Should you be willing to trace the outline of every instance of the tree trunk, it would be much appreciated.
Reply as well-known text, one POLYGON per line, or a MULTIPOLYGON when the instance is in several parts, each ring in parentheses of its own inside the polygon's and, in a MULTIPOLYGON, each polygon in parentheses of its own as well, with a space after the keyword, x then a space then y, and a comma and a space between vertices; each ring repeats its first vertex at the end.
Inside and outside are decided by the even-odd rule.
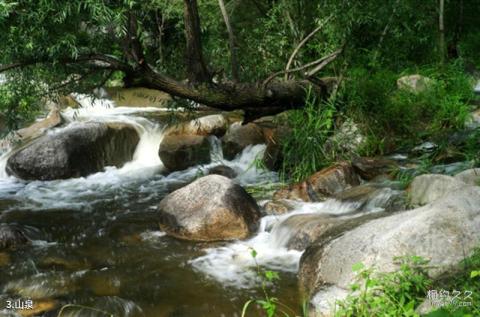
MULTIPOLYGON (((165 76, 148 67, 144 67, 141 71, 137 72, 135 76, 136 80, 134 85, 161 90, 178 97, 184 98, 215 108, 226 111, 239 110, 245 110, 245 122, 253 120, 262 116, 276 114, 286 110, 300 108, 304 106, 307 88, 313 84, 308 81, 294 81, 272 82, 265 86, 261 84, 251 84, 229 83, 220 84, 208 83, 186 84, 165 76)), ((315 93, 323 99, 327 96, 328 89, 327 84, 320 80, 319 85, 315 86, 315 93)))
POLYGON ((186 66, 188 74, 188 78, 191 83, 204 82, 209 82, 211 78, 203 58, 201 39, 201 35, 200 20, 198 12, 197 1, 195 0, 184 0, 184 19, 185 25, 186 47, 186 66))
POLYGON ((232 26, 231 25, 227 11, 223 0, 218 0, 219 4, 226 26, 229 38, 229 42, 231 59, 231 67, 232 77, 234 81, 234 82, 238 82, 239 78, 239 66, 237 56, 237 50, 235 38, 232 26))
POLYGON ((443 65, 445 61, 445 56, 446 52, 445 45, 445 39, 444 18, 444 0, 439 0, 439 45, 440 63, 443 65))

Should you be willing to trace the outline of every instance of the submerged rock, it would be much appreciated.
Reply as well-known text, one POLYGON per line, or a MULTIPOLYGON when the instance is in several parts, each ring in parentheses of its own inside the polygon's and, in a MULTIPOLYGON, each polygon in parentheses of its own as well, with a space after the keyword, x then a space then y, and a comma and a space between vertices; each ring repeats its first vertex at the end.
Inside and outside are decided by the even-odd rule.
POLYGON ((21 230, 13 226, 5 224, 0 224, 0 250, 11 249, 24 245, 29 243, 30 241, 24 234, 21 230))
POLYGON ((0 268, 3 267, 10 265, 11 261, 10 255, 8 253, 4 252, 0 252, 0 268))
POLYGON ((342 221, 337 218, 323 214, 302 214, 289 217, 285 220, 277 227, 272 231, 272 235, 276 236, 276 240, 282 241, 284 246, 288 249, 293 249, 302 251, 306 248, 322 234, 339 222, 342 221))
POLYGON ((250 145, 254 145, 266 143, 265 142, 262 129, 257 125, 253 123, 249 123, 245 125, 241 125, 241 123, 235 123, 230 126, 225 135, 222 139, 222 145, 224 157, 229 160, 233 159, 233 158, 245 148, 250 145))
POLYGON ((6 169, 8 174, 27 180, 45 180, 64 179, 84 176, 101 171, 107 166, 121 167, 126 162, 132 159, 139 137, 137 132, 131 125, 116 123, 104 123, 88 122, 71 126, 45 135, 14 153, 8 160, 6 169))
POLYGON ((31 309, 23 309, 17 310, 17 313, 21 315, 19 316, 25 317, 29 317, 40 316, 45 313, 48 312, 52 311, 56 309, 60 306, 60 302, 56 300, 52 299, 36 299, 33 303, 33 308, 31 309))
POLYGON ((363 184, 346 190, 335 195, 335 198, 343 202, 348 202, 356 205, 356 211, 369 211, 381 209, 388 212, 398 211, 406 209, 406 198, 405 192, 376 184, 363 184))
POLYGON ((77 290, 76 280, 75 276, 59 272, 52 271, 47 273, 39 273, 16 280, 11 280, 5 284, 3 290, 8 293, 17 295, 23 298, 29 298, 36 300, 47 298, 54 298, 73 293, 77 290))
POLYGON ((214 167, 213 167, 208 170, 208 175, 219 175, 232 179, 236 177, 238 175, 236 171, 232 168, 225 165, 219 165, 214 167))
POLYGON ((181 239, 203 241, 242 239, 246 238, 256 229, 260 214, 259 207, 255 201, 242 187, 225 177, 217 175, 210 175, 198 179, 192 183, 168 195, 160 202, 160 228, 168 234, 181 239))
POLYGON ((351 271, 353 265, 360 262, 367 267, 374 267, 380 272, 387 272, 399 268, 393 262, 395 257, 417 255, 430 260, 429 275, 435 278, 450 270, 471 253, 480 241, 480 187, 465 185, 445 194, 426 206, 370 221, 350 231, 318 241, 307 249, 301 259, 299 275, 300 283, 304 291, 310 295, 318 294, 314 298, 320 301, 315 303, 318 307, 322 306, 320 302, 327 302, 333 303, 338 297, 337 289, 348 290, 349 285, 354 281, 355 273, 351 271))
POLYGON ((294 209, 294 207, 291 200, 279 199, 281 200, 273 200, 266 202, 263 208, 264 213, 268 215, 279 215, 287 213, 292 210, 294 209))
POLYGON ((281 189, 274 194, 274 199, 290 199, 308 201, 321 201, 338 193, 361 183, 353 168, 350 164, 343 162, 324 169, 312 175, 304 182, 293 184, 286 188, 281 189))
POLYGON ((160 145, 159 154, 161 160, 166 168, 170 171, 176 171, 183 170, 196 165, 208 163, 210 160, 210 143, 207 137, 194 135, 169 135, 164 137, 160 145))
POLYGON ((272 235, 276 235, 276 241, 281 241, 282 245, 289 249, 293 249, 303 251, 316 241, 322 241, 331 236, 337 236, 362 224, 370 220, 381 217, 384 214, 378 213, 367 214, 352 218, 344 218, 326 214, 321 214, 314 213, 312 214, 302 214, 290 216, 272 231, 272 235))

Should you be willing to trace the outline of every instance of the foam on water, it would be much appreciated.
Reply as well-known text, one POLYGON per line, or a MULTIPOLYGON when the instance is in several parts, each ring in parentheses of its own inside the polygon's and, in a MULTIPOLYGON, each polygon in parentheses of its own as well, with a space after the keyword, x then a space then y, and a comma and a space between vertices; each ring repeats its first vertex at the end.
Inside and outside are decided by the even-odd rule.
POLYGON ((260 224, 258 232, 253 238, 245 241, 237 241, 221 247, 206 249, 204 255, 189 262, 195 269, 224 284, 239 288, 250 288, 258 285, 258 274, 256 270, 257 265, 263 266, 270 269, 288 272, 297 272, 300 258, 304 252, 286 248, 294 229, 283 225, 284 221, 293 216, 305 214, 319 214, 340 215, 350 213, 358 207, 356 203, 343 203, 332 199, 324 202, 312 203, 293 202, 295 206, 294 210, 284 215, 269 215, 262 218, 260 224), (252 258, 252 250, 256 251, 256 258, 252 258))
POLYGON ((78 109, 67 109, 61 113, 67 122, 65 126, 50 130, 46 133, 54 134, 89 121, 102 122, 118 122, 132 125, 139 133, 140 139, 131 162, 126 163, 122 168, 106 167, 104 171, 84 177, 62 180, 26 182, 7 175, 5 171, 6 162, 12 151, 3 154, 0 158, 0 198, 21 200, 25 208, 37 209, 62 208, 89 211, 94 204, 112 200, 122 199, 127 206, 130 202, 129 198, 134 192, 138 192, 142 195, 135 198, 137 202, 157 201, 173 184, 186 184, 200 175, 206 173, 210 167, 221 164, 231 167, 238 173, 237 182, 243 185, 260 183, 270 181, 276 181, 277 177, 276 173, 265 171, 255 166, 254 161, 262 156, 266 145, 258 145, 248 147, 232 161, 224 160, 220 140, 215 137, 210 137, 212 162, 206 165, 196 166, 164 176, 160 173, 164 168, 158 154, 158 150, 162 139, 165 126, 151 121, 140 115, 146 111, 165 111, 167 108, 122 107, 116 107, 111 100, 96 98, 86 95, 77 94, 75 98, 82 106, 78 109))
POLYGON ((377 191, 367 204, 357 201, 341 201, 334 199, 329 199, 323 202, 307 202, 291 201, 294 210, 282 215, 266 215, 261 220, 257 234, 253 238, 243 241, 238 241, 219 247, 206 249, 204 255, 189 262, 197 270, 218 281, 223 284, 238 288, 250 288, 258 285, 258 274, 256 270, 257 265, 263 266, 270 269, 294 273, 298 271, 299 261, 304 250, 289 249, 289 242, 296 237, 303 228, 304 222, 288 221, 293 217, 304 215, 314 215, 306 221, 315 221, 316 217, 320 220, 331 218, 350 219, 362 216, 366 214, 384 211, 384 208, 395 195, 399 195, 399 191, 384 188, 377 191), (251 257, 252 250, 256 251, 256 258, 251 257))

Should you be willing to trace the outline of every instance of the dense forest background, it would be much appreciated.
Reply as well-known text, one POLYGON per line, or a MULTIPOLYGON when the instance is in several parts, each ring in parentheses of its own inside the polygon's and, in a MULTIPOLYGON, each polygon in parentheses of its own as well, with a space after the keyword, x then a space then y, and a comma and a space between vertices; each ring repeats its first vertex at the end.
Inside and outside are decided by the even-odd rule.
MULTIPOLYGON (((150 86, 224 110, 244 109, 248 119, 310 104, 307 118, 289 118, 294 131, 296 123, 304 132, 298 135, 305 151, 286 151, 288 166, 308 165, 304 160, 307 151, 307 160, 315 163, 304 171, 290 172, 300 179, 335 158, 311 149, 348 118, 353 118, 368 135, 369 141, 362 154, 382 153, 405 143, 415 143, 426 137, 462 127, 468 115, 472 81, 479 65, 480 44, 477 1, 384 1, 381 6, 375 1, 275 1, 247 0, 221 1, 204 0, 200 1, 83 1, 68 3, 61 1, 0 1, 1 47, 1 68, 11 80, 1 87, 1 109, 9 128, 15 128, 23 121, 32 119, 40 108, 45 96, 54 96, 76 91, 91 92, 94 87, 121 83, 126 86, 150 86), (434 88, 423 94, 409 94, 396 90, 396 80, 402 75, 418 73, 434 80, 434 88), (156 73, 148 74, 144 71, 145 65, 156 73), (304 92, 313 88, 308 99, 304 92), (318 93, 320 87, 329 93, 318 93)), ((286 142, 290 148, 300 140, 286 142)))
MULTIPOLYGON (((452 162, 463 164, 466 170, 480 165, 480 119, 478 91, 480 75, 480 0, 207 0, 89 0, 75 1, 53 0, 0 0, 0 120, 2 136, 27 125, 47 112, 46 103, 58 103, 71 93, 83 93, 101 98, 101 88, 121 87, 128 88, 146 87, 168 93, 172 98, 171 107, 192 112, 200 106, 219 112, 238 112, 243 124, 256 122, 261 141, 244 145, 268 143, 265 152, 274 159, 255 159, 247 171, 254 167, 280 177, 278 184, 261 184, 243 194, 248 195, 275 191, 274 196, 304 194, 303 202, 314 202, 307 187, 323 177, 330 187, 344 166, 353 171, 354 160, 360 158, 373 164, 374 175, 361 175, 376 190, 375 176, 385 176, 385 181, 395 185, 390 192, 402 192, 409 200, 414 192, 409 185, 420 174, 442 174, 452 162), (407 168, 390 165, 393 156, 407 168), (265 142, 266 130, 273 135, 265 142)), ((399 264, 400 271, 373 277, 373 271, 357 268, 366 286, 352 285, 352 293, 364 290, 360 297, 347 297, 336 316, 420 316, 416 309, 432 286, 475 291, 474 300, 480 300, 479 274, 480 253, 477 249, 466 262, 464 271, 433 281, 425 273, 426 262, 417 256, 399 264)), ((259 310, 272 317, 281 305, 269 296, 267 287, 279 278, 276 272, 261 269, 255 261, 259 273, 264 275, 261 288, 267 299, 254 302, 259 310)), ((478 306, 439 312, 427 316, 473 316, 479 312, 478 306)), ((468 200, 478 191, 468 187, 459 198, 467 207, 459 204, 458 210, 473 208, 468 200)), ((434 175, 449 194, 457 190, 448 187, 453 181, 434 175)), ((443 206, 441 192, 438 205, 432 205, 439 219, 448 222, 449 218, 440 218, 443 206)), ((152 152, 159 164, 160 136, 152 152)), ((319 188, 316 194, 340 198, 319 188)), ((430 219, 421 218, 417 227, 421 230, 430 219)), ((209 152, 210 148, 205 135, 196 136, 206 143, 209 152)), ((348 199, 362 197, 362 192, 355 192, 348 199)), ((404 204, 400 210, 412 209, 413 205, 404 204)), ((174 134, 170 146, 181 139, 174 134)), ((340 230, 348 230, 352 224, 342 225, 340 230)), ((423 247, 419 239, 410 245, 423 247)), ((356 179, 354 186, 366 185, 356 179)), ((409 219, 400 219, 407 228, 409 219)), ((305 254, 316 252, 315 245, 305 254)))

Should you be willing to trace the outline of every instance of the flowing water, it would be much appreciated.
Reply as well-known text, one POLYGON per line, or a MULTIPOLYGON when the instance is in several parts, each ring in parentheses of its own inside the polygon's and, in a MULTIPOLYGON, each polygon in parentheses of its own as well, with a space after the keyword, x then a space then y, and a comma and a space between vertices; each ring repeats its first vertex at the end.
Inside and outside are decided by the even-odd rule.
MULTIPOLYGON (((292 212, 281 216, 265 216, 261 221, 259 232, 249 240, 226 243, 199 243, 180 241, 167 236, 159 230, 157 205, 167 193, 186 184, 212 166, 222 164, 232 167, 238 174, 236 181, 244 186, 267 184, 278 181, 276 173, 256 169, 254 162, 264 151, 265 145, 250 146, 232 161, 224 161, 219 139, 211 138, 213 163, 166 175, 158 154, 158 149, 166 123, 151 121, 144 113, 165 112, 169 109, 147 108, 117 108, 110 101, 78 95, 82 108, 65 110, 63 114, 68 122, 66 126, 47 132, 51 134, 88 120, 131 123, 138 131, 141 137, 132 161, 120 168, 108 167, 105 171, 85 177, 65 180, 25 182, 5 174, 4 169, 8 151, 0 159, 0 223, 16 224, 33 240, 33 244, 2 256, 9 259, 0 264, 0 303, 10 299, 55 300, 58 305, 74 304, 97 309, 73 307, 64 310, 63 316, 104 316, 103 311, 118 316, 240 316, 243 304, 251 298, 262 296, 256 265, 280 271, 281 279, 270 291, 283 302, 297 310, 300 305, 296 277, 300 257, 303 251, 287 249, 287 242, 294 229, 281 224, 288 218, 300 214, 347 214, 359 207, 354 204, 334 201, 312 204, 297 204, 292 212), (254 261, 251 250, 256 249, 258 255, 254 261)), ((57 309, 43 316, 57 316, 57 309)), ((253 310, 252 316, 261 315, 253 310)), ((1 314, 8 315, 5 309, 1 314)))

